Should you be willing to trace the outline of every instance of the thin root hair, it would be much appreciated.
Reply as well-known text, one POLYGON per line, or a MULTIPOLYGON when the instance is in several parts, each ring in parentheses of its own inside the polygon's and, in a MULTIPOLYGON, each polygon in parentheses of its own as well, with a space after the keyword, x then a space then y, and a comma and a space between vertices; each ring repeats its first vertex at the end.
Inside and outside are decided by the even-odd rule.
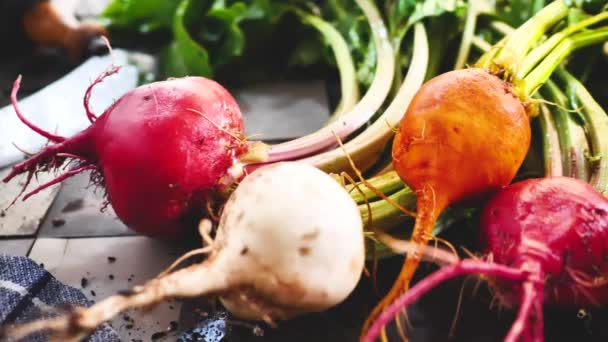
POLYGON ((463 299, 464 295, 464 291, 468 280, 472 279, 471 276, 466 276, 460 288, 456 307, 453 320, 452 320, 448 334, 449 338, 453 338, 455 334, 458 321, 460 314, 463 299))
MULTIPOLYGON (((395 325, 396 326, 399 337, 403 342, 407 342, 409 341, 406 335, 406 333, 404 325, 408 327, 411 327, 411 323, 409 321, 407 313, 404 308, 403 312, 402 312, 394 319, 395 325), (401 320, 402 317, 405 323, 406 324, 402 325, 401 320)), ((382 335, 385 336, 385 334, 382 335)))
POLYGON ((581 113, 582 111, 585 107, 582 105, 574 109, 568 108, 557 103, 545 99, 539 98, 530 98, 528 101, 532 103, 540 103, 555 107, 566 112, 571 113, 581 113))
POLYGON ((12 142, 11 143, 15 148, 28 157, 35 155, 35 153, 30 152, 23 149, 16 144, 17 143, 12 142))
POLYGON ((200 115, 208 121, 215 127, 219 130, 225 133, 234 139, 240 144, 243 144, 247 142, 247 139, 244 137, 240 137, 236 134, 233 133, 222 127, 209 118, 207 115, 202 112, 195 109, 189 108, 186 109, 186 110, 200 115))
POLYGON ((355 173, 359 179, 364 185, 378 196, 401 211, 405 214, 409 216, 416 217, 416 213, 405 208, 377 189, 364 178, 361 172, 357 167, 345 147, 340 138, 336 133, 332 131, 339 145, 343 151, 352 169, 355 173))
MULTIPOLYGON (((23 201, 27 200, 30 197, 45 189, 46 188, 59 183, 68 178, 75 175, 87 170, 95 170, 98 166, 88 164, 66 172, 55 178, 39 186, 30 192, 23 196, 23 201)), ((24 189, 25 191, 25 186, 24 189)))
POLYGON ((205 254, 207 254, 213 251, 213 245, 207 246, 192 250, 186 253, 181 256, 176 260, 166 269, 157 275, 157 278, 165 276, 171 272, 184 261, 194 256, 205 254))
MULTIPOLYGON (((458 257, 458 253, 455 247, 448 241, 442 238, 435 236, 431 236, 430 239, 442 244, 448 248, 456 257, 458 257)), ((436 248, 438 247, 436 246, 435 246, 436 248)))
MULTIPOLYGON (((93 112, 90 107, 90 101, 94 87, 98 84, 104 81, 106 78, 119 72, 122 66, 115 66, 113 61, 110 66, 99 75, 97 77, 94 81, 92 81, 85 91, 85 94, 83 98, 83 105, 88 119, 92 124, 98 118, 93 112)), ((111 47, 109 47, 109 43, 106 38, 106 41, 111 53, 111 47)))
POLYGON ((566 267, 566 271, 571 278, 579 285, 588 288, 593 288, 602 287, 608 284, 608 279, 602 276, 596 277, 592 277, 580 271, 572 269, 571 267, 566 267))
MULTIPOLYGON (((367 222, 366 227, 372 231, 376 230, 373 225, 373 216, 370 203, 368 198, 364 191, 360 187, 358 183, 346 172, 340 172, 340 178, 344 186, 346 186, 346 180, 353 185, 353 189, 350 190, 356 189, 361 195, 364 199, 368 214, 367 222)), ((378 263, 376 251, 376 247, 374 243, 371 244, 373 262, 372 271, 370 276, 372 277, 372 283, 374 291, 378 293, 377 280, 377 275, 378 263)))
POLYGON ((384 121, 386 125, 393 133, 397 133, 398 131, 398 126, 392 125, 385 117, 384 121))

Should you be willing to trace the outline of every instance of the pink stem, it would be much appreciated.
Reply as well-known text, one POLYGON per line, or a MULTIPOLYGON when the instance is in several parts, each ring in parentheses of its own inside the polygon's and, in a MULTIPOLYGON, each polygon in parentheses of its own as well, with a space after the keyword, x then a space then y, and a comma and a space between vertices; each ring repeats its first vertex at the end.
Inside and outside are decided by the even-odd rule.
POLYGON ((22 114, 18 106, 17 93, 20 87, 21 80, 21 76, 20 74, 14 82, 13 87, 11 93, 11 101, 14 109, 18 117, 24 124, 37 133, 51 141, 58 143, 67 139, 64 137, 50 133, 38 127, 26 119, 22 114))
POLYGON ((410 304, 428 292, 441 283, 449 279, 467 274, 478 273, 514 281, 520 281, 526 279, 526 273, 522 270, 507 266, 495 264, 474 260, 464 260, 455 264, 442 268, 421 281, 396 300, 386 309, 382 313, 372 325, 363 338, 363 342, 373 342, 377 337, 384 326, 394 319, 397 314, 402 311, 404 307, 410 304))
POLYGON ((107 77, 117 73, 120 69, 120 66, 114 66, 112 65, 102 73, 87 87, 83 100, 83 105, 85 109, 87 117, 92 124, 97 118, 97 117, 90 108, 89 104, 92 93, 94 86, 100 83, 107 77))
POLYGON ((91 170, 96 169, 96 165, 87 165, 76 169, 71 170, 65 173, 64 173, 48 182, 41 185, 32 191, 27 194, 23 197, 23 201, 24 201, 31 196, 39 192, 48 187, 61 182, 66 179, 77 174, 87 170, 91 170))

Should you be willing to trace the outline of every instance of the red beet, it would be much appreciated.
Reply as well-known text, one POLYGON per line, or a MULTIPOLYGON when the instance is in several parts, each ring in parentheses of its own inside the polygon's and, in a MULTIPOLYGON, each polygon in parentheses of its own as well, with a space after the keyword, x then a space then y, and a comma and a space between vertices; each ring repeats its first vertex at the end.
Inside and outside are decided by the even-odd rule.
POLYGON ((398 312, 440 283, 450 278, 475 273, 491 276, 496 294, 506 305, 519 308, 517 318, 504 341, 516 342, 521 338, 533 341, 543 341, 543 304, 570 307, 608 305, 608 199, 582 180, 565 177, 524 180, 505 188, 489 201, 482 215, 480 234, 484 251, 492 262, 470 259, 461 261, 443 268, 419 282, 385 311, 365 336, 364 341, 373 341, 385 324, 391 321, 398 312))
POLYGON ((115 67, 102 75, 86 90, 84 103, 87 115, 92 123, 87 129, 68 139, 45 132, 27 121, 19 111, 16 96, 20 83, 20 77, 15 82, 12 93, 13 106, 17 114, 24 123, 53 143, 29 159, 15 166, 4 182, 19 174, 27 172, 30 178, 37 170, 58 168, 67 160, 72 160, 72 169, 24 196, 24 200, 42 189, 85 170, 94 170, 93 179, 105 187, 109 201, 119 218, 131 229, 151 236, 177 237, 190 225, 185 224, 203 212, 205 205, 222 186, 226 186, 232 179, 231 169, 235 163, 236 157, 245 151, 242 115, 236 102, 229 92, 216 82, 202 77, 188 77, 157 82, 141 86, 125 94, 101 115, 97 117, 89 110, 88 103, 93 86, 119 70, 115 67))

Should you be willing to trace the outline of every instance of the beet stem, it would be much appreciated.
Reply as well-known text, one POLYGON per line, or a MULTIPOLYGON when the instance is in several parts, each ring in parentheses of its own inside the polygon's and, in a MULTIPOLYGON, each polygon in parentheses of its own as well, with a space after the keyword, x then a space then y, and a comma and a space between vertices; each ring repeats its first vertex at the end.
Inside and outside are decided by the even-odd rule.
POLYGON ((50 133, 38 127, 25 118, 18 107, 17 94, 20 87, 21 80, 22 76, 20 74, 14 82, 13 87, 11 93, 11 101, 14 109, 18 117, 24 124, 37 133, 42 136, 53 142, 58 143, 62 142, 67 139, 61 136, 50 133))
POLYGON ((469 274, 483 274, 487 276, 491 276, 513 281, 523 281, 528 275, 524 270, 518 269, 512 267, 475 260, 464 260, 453 265, 445 267, 428 276, 398 298, 386 309, 377 318, 363 337, 362 342, 373 342, 387 323, 394 319, 396 315, 404 309, 408 305, 412 303, 420 297, 428 292, 438 285, 452 278, 469 274))
POLYGON ((87 165, 69 171, 64 173, 57 177, 41 185, 35 189, 24 196, 22 200, 24 201, 46 188, 58 183, 59 183, 68 178, 75 175, 87 170, 93 170, 97 168, 95 165, 87 165))

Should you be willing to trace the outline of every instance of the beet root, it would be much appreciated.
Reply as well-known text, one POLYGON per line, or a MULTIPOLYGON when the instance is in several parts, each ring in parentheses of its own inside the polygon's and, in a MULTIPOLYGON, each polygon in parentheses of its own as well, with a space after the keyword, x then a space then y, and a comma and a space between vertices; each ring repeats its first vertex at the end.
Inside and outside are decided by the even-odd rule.
POLYGON ((50 140, 51 144, 27 160, 15 166, 4 182, 21 173, 28 173, 30 178, 37 171, 55 169, 69 161, 72 169, 25 195, 24 200, 42 189, 83 171, 92 169, 94 181, 105 187, 109 202, 120 219, 130 228, 146 235, 176 238, 189 227, 194 228, 196 220, 202 216, 206 201, 210 201, 216 193, 238 176, 236 157, 246 151, 241 111, 229 92, 216 82, 202 77, 187 77, 146 84, 128 92, 98 117, 89 109, 88 102, 94 85, 113 73, 118 72, 118 68, 110 68, 86 89, 84 101, 87 116, 92 123, 88 128, 69 139, 46 132, 29 122, 19 110, 16 96, 20 83, 20 76, 15 82, 11 96, 14 109, 21 120, 33 130, 50 140))
POLYGON ((375 339, 386 324, 407 306, 439 284, 451 278, 471 274, 480 274, 489 277, 496 296, 508 307, 519 307, 517 317, 504 341, 513 342, 523 339, 527 341, 543 341, 543 304, 570 307, 603 305, 608 303, 608 244, 608 200, 587 183, 573 178, 556 177, 521 181, 503 189, 489 201, 482 214, 480 235, 484 252, 492 262, 477 260, 463 260, 444 267, 421 281, 397 299, 380 315, 367 332, 362 340, 370 342, 375 339))

